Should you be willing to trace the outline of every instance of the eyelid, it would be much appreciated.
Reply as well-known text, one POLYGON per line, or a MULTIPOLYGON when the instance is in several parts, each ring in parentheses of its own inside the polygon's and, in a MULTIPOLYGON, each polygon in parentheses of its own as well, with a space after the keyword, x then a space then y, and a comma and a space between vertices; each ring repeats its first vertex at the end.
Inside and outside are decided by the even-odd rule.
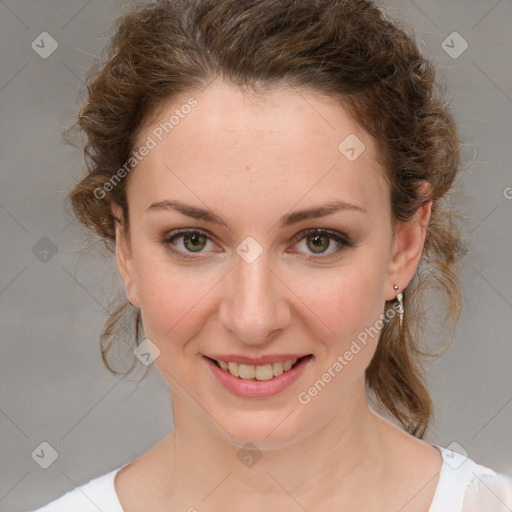
POLYGON ((293 241, 299 240, 299 241, 309 235, 319 234, 323 234, 328 235, 334 239, 338 239, 342 242, 349 246, 353 246, 354 245, 351 241, 349 236, 342 232, 325 228, 307 228, 295 234, 292 238, 293 241))

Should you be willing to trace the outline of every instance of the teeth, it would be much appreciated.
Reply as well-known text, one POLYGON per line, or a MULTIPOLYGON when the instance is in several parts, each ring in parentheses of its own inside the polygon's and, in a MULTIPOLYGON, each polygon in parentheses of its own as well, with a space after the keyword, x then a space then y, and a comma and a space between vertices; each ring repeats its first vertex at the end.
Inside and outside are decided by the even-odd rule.
POLYGON ((243 379, 251 379, 255 378, 256 371, 256 367, 254 365, 238 364, 238 367, 239 377, 243 379))
POLYGON ((239 367, 238 363, 234 362, 229 362, 228 365, 228 372, 237 377, 239 377, 239 367))
POLYGON ((248 380, 256 378, 256 380, 269 380, 280 375, 284 372, 289 370, 296 363, 298 358, 281 362, 276 362, 271 364, 259 365, 251 365, 233 362, 217 361, 221 368, 236 377, 248 380))
POLYGON ((255 368, 255 376, 257 380, 269 380, 273 378, 274 377, 273 372, 273 368, 272 364, 268 364, 264 365, 258 366, 253 367, 255 368))
POLYGON ((274 376, 278 376, 283 373, 284 370, 282 362, 275 362, 277 363, 272 363, 272 367, 273 373, 274 376))

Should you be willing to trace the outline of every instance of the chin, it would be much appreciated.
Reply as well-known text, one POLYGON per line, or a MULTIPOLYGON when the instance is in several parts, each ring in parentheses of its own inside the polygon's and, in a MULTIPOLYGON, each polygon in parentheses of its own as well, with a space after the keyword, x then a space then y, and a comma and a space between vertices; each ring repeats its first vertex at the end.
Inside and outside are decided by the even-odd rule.
POLYGON ((294 444, 307 435, 303 420, 299 418, 297 414, 291 414, 289 409, 271 412, 267 411, 247 411, 231 414, 229 424, 221 423, 225 427, 227 432, 216 424, 210 425, 225 442, 241 449, 248 449, 248 443, 254 445, 253 449, 264 451, 285 448, 294 444))

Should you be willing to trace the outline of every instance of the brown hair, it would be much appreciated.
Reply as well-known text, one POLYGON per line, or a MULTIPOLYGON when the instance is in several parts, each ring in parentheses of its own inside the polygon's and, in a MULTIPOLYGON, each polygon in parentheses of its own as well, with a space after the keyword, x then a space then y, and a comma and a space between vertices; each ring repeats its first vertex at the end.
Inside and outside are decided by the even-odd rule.
MULTIPOLYGON (((377 142, 388 182, 394 222, 408 221, 417 209, 432 200, 433 206, 422 258, 417 273, 404 293, 405 315, 403 327, 399 329, 397 315, 382 328, 376 352, 366 372, 367 386, 382 407, 395 417, 409 433, 422 438, 432 418, 434 408, 425 384, 419 341, 427 318, 422 296, 427 289, 438 288, 447 298, 446 319, 453 318, 453 332, 462 308, 462 292, 458 274, 459 259, 466 252, 453 212, 444 199, 461 167, 460 142, 454 121, 436 79, 433 65, 420 54, 412 32, 397 19, 392 19, 370 0, 171 0, 131 5, 129 12, 119 18, 104 59, 87 76, 87 102, 80 112, 76 127, 85 137, 84 151, 89 173, 72 191, 69 196, 76 218, 100 236, 112 252, 115 246, 115 221, 109 206, 112 201, 122 206, 124 221, 129 223, 125 190, 129 174, 112 187, 103 187, 128 160, 141 126, 159 105, 182 94, 201 89, 218 76, 246 91, 262 92, 281 85, 306 88, 338 99, 353 117, 377 142), (419 186, 424 180, 430 184, 432 192, 428 197, 420 193, 419 186)), ((108 369, 117 374, 106 359, 113 343, 122 336, 126 303, 114 308, 101 338, 102 357, 108 369)), ((135 343, 140 339, 140 317, 137 313, 135 343)), ((388 312, 393 305, 391 301, 385 305, 388 312)))

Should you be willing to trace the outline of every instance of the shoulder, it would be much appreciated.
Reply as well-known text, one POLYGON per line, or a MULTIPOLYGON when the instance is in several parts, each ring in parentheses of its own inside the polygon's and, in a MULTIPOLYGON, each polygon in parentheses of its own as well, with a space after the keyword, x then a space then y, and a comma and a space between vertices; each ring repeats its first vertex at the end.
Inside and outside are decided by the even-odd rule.
POLYGON ((485 511, 502 512, 510 511, 512 506, 512 479, 505 475, 498 473, 492 469, 477 463, 471 459, 452 450, 436 446, 442 453, 443 463, 436 492, 430 508, 428 512, 481 512, 485 511))
POLYGON ((59 498, 32 512, 98 512, 99 509, 103 512, 123 512, 116 493, 114 485, 114 479, 117 473, 122 468, 118 468, 70 491, 59 498))

